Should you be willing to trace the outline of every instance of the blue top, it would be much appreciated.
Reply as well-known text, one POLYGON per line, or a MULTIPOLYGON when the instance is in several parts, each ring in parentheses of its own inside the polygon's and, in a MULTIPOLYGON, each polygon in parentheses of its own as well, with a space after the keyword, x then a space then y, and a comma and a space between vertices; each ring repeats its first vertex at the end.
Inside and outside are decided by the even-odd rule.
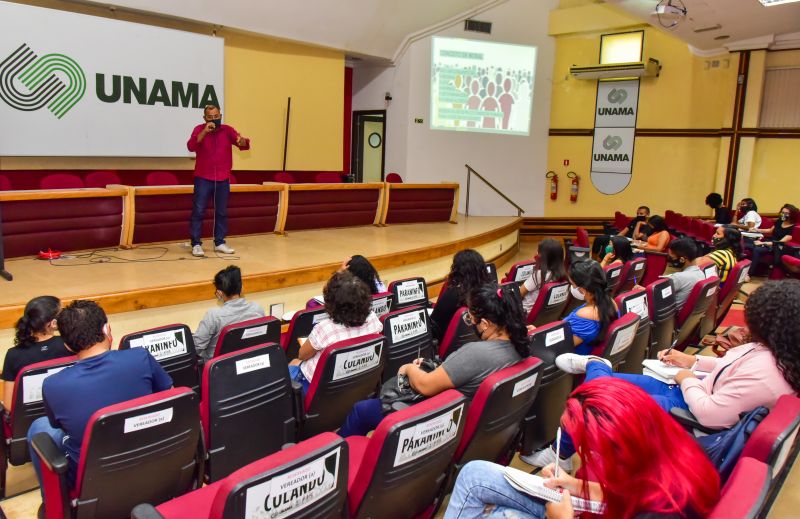
POLYGON ((64 431, 66 435, 64 445, 69 461, 69 484, 74 485, 85 429, 92 415, 101 408, 169 389, 172 385, 171 378, 145 348, 132 348, 125 350, 114 350, 79 361, 74 365, 46 378, 42 387, 46 413, 51 425, 64 431))
POLYGON ((581 338, 583 342, 575 348, 575 353, 583 355, 589 355, 593 348, 593 344, 601 330, 601 322, 594 320, 585 318, 577 315, 577 312, 587 305, 584 304, 572 311, 564 320, 570 324, 573 335, 581 338))

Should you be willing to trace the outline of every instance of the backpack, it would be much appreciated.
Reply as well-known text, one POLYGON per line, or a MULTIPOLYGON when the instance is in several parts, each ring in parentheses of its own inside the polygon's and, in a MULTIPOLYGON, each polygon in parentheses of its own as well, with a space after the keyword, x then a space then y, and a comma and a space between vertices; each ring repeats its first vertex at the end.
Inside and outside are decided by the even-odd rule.
POLYGON ((730 429, 696 438, 719 472, 722 484, 726 481, 739 458, 746 443, 752 433, 769 412, 765 407, 760 406, 752 411, 740 414, 740 421, 730 429))

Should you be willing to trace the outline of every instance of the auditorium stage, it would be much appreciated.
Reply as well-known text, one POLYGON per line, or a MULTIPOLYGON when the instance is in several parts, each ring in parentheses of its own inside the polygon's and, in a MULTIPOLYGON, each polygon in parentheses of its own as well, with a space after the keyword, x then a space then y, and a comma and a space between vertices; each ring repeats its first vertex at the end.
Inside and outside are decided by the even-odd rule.
POLYGON ((129 250, 113 249, 71 254, 75 258, 49 261, 27 258, 7 260, 6 267, 14 276, 13 282, 0 282, 0 340, 4 339, 21 314, 23 306, 30 298, 45 294, 55 295, 66 301, 78 298, 89 298, 99 301, 110 314, 123 313, 213 300, 212 278, 217 271, 230 264, 238 265, 243 271, 245 293, 262 304, 269 313, 271 305, 283 304, 286 310, 297 309, 310 297, 320 292, 322 284, 347 256, 358 253, 369 257, 385 281, 413 275, 432 277, 434 282, 443 279, 453 253, 465 248, 476 248, 489 260, 503 261, 515 253, 522 219, 515 217, 466 217, 459 215, 456 223, 427 223, 295 231, 283 236, 272 234, 232 237, 227 241, 237 252, 230 257, 214 255, 212 241, 205 241, 206 258, 193 258, 185 243, 147 244, 129 250))

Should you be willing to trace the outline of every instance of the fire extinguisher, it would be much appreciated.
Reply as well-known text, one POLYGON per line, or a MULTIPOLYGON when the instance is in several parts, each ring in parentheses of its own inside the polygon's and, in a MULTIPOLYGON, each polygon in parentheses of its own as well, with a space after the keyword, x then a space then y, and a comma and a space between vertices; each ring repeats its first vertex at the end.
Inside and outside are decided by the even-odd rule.
POLYGON ((576 202, 577 200, 579 188, 579 181, 580 177, 574 172, 571 171, 567 173, 567 177, 571 179, 570 194, 570 202, 576 202))
POLYGON ((546 178, 550 179, 550 200, 556 200, 558 195, 558 175, 553 171, 547 171, 546 178))

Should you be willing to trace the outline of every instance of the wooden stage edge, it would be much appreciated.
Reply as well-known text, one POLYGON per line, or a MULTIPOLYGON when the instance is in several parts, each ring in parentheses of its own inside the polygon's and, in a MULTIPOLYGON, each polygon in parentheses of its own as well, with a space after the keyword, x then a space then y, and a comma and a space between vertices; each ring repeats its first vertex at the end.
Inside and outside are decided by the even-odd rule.
MULTIPOLYGON (((95 300, 110 314, 189 303, 208 299, 213 290, 212 282, 207 279, 202 281, 171 285, 155 286, 121 292, 100 293, 80 296, 82 298, 95 300)), ((474 248, 520 230, 523 224, 522 218, 518 218, 513 221, 482 233, 451 241, 403 251, 380 255, 371 255, 370 260, 379 271, 453 255, 460 250, 467 248, 474 248)), ((248 293, 261 292, 293 286, 324 281, 340 266, 340 262, 327 262, 322 264, 299 268, 257 273, 243 276, 243 282, 248 293)), ((11 304, 0 307, 0 329, 13 327, 24 309, 24 304, 11 304)), ((516 250, 508 250, 493 258, 486 258, 487 261, 498 261, 500 265, 514 254, 516 250)), ((75 297, 65 293, 60 296, 64 305, 68 303, 75 297)), ((430 280, 435 292, 435 285, 443 280, 430 280)))

